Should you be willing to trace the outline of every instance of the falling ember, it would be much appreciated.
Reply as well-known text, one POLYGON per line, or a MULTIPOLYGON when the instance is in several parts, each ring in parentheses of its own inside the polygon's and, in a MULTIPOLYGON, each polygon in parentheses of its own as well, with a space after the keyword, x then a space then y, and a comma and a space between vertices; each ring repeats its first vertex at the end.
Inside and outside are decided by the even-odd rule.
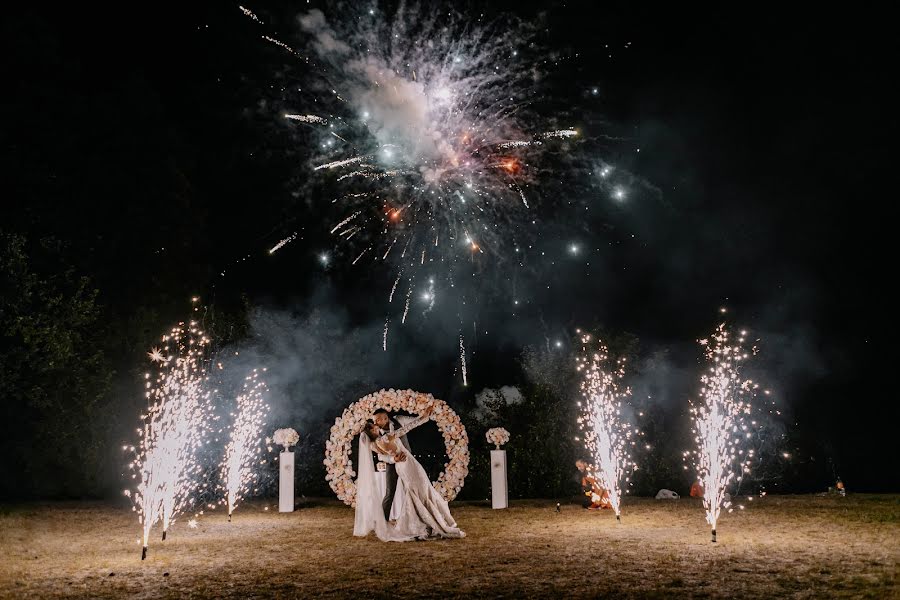
POLYGON ((701 377, 701 388, 699 401, 692 408, 695 438, 697 446, 693 453, 697 474, 703 490, 703 503, 706 510, 706 519, 711 528, 712 542, 716 541, 717 524, 722 508, 729 509, 731 504, 725 497, 727 487, 733 481, 742 477, 741 473, 749 471, 751 454, 742 452, 741 447, 750 426, 745 420, 752 410, 751 402, 758 388, 752 381, 741 377, 741 363, 751 355, 744 348, 745 339, 743 335, 734 340, 724 323, 719 325, 710 339, 698 340, 705 350, 708 369, 701 377))
POLYGON ((265 417, 269 409, 263 397, 267 389, 266 385, 259 377, 259 370, 255 369, 245 378, 240 394, 235 398, 234 419, 220 472, 225 492, 225 502, 230 520, 233 512, 255 478, 257 473, 254 469, 262 448, 263 439, 261 435, 265 417))
POLYGON ((170 526, 181 512, 188 507, 197 483, 200 467, 196 452, 208 430, 210 415, 210 393, 208 383, 208 354, 209 340, 198 327, 196 322, 180 324, 162 338, 162 347, 151 352, 157 371, 155 375, 145 374, 145 393, 149 406, 143 418, 143 427, 139 429, 140 443, 133 449, 135 456, 131 466, 139 482, 136 490, 130 494, 142 526, 142 558, 146 557, 151 528, 158 522, 162 523, 164 540, 170 526))
POLYGON ((585 334, 582 338, 582 356, 578 358, 578 371, 584 374, 581 385, 584 412, 579 421, 585 433, 584 440, 588 450, 592 455, 600 484, 608 492, 610 504, 618 519, 621 513, 622 484, 627 480, 626 474, 636 469, 627 450, 637 433, 622 417, 623 400, 630 395, 630 389, 619 386, 624 374, 624 359, 620 359, 613 364, 606 346, 598 341, 596 350, 591 350, 591 337, 585 334))

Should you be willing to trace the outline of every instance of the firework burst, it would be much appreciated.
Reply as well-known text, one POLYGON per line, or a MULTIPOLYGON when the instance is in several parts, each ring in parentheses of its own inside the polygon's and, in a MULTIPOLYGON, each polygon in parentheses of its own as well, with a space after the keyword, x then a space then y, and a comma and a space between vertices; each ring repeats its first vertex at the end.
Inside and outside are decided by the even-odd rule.
MULTIPOLYGON (((392 310, 404 325, 412 296, 425 298, 424 314, 433 308, 435 295, 479 274, 481 260, 501 258, 507 248, 528 235, 534 219, 528 209, 538 199, 532 186, 538 179, 542 157, 549 152, 565 152, 567 140, 578 135, 574 128, 540 127, 531 106, 540 95, 537 90, 539 60, 530 45, 531 28, 511 20, 489 23, 468 21, 453 12, 403 4, 389 17, 374 9, 340 16, 340 22, 333 24, 316 8, 300 17, 308 54, 298 62, 305 73, 301 90, 285 98, 284 120, 296 128, 299 141, 314 152, 313 170, 322 173, 320 182, 338 189, 334 204, 341 209, 328 228, 354 266, 388 263, 394 271, 393 286, 384 290, 391 306, 399 284, 406 301, 392 310), (431 289, 416 288, 430 281, 431 289)), ((463 351, 459 371, 466 373, 463 351)))
POLYGON ((133 492, 126 490, 126 494, 131 496, 143 530, 142 558, 146 557, 150 531, 156 523, 161 522, 164 540, 172 522, 191 504, 202 470, 197 453, 209 428, 211 411, 210 403, 212 391, 209 386, 207 356, 209 340, 199 328, 197 322, 180 323, 161 339, 161 346, 153 349, 150 355, 158 372, 145 374, 146 396, 149 408, 142 418, 143 426, 137 430, 140 437, 139 446, 130 448, 136 455, 130 466, 138 486, 133 492))
POLYGON ((627 423, 622 413, 624 401, 632 392, 621 384, 625 371, 625 358, 613 362, 605 345, 598 341, 593 350, 591 336, 585 334, 582 338, 582 356, 578 358, 578 371, 584 375, 581 385, 584 412, 579 421, 585 433, 585 444, 592 456, 598 478, 602 487, 608 492, 610 504, 619 520, 621 512, 622 487, 630 482, 630 473, 637 469, 629 453, 639 432, 627 423))
POLYGON ((693 458, 697 474, 703 490, 703 499, 707 521, 711 527, 712 541, 716 542, 716 527, 722 508, 730 508, 731 502, 726 497, 726 489, 735 479, 740 480, 749 470, 754 451, 743 448, 745 441, 752 437, 750 416, 752 412, 752 400, 760 387, 752 381, 741 376, 741 365, 758 350, 754 347, 748 352, 744 332, 734 338, 724 323, 718 326, 710 339, 698 340, 704 348, 708 369, 701 377, 701 388, 699 400, 692 408, 696 449, 686 455, 693 458))
POLYGON ((233 422, 229 441, 226 447, 224 460, 221 466, 220 474, 225 497, 223 501, 227 507, 229 519, 240 501, 256 478, 256 468, 263 445, 262 429, 268 409, 264 396, 267 390, 266 384, 259 377, 259 370, 255 369, 244 380, 241 392, 235 399, 235 408, 232 414, 233 422))

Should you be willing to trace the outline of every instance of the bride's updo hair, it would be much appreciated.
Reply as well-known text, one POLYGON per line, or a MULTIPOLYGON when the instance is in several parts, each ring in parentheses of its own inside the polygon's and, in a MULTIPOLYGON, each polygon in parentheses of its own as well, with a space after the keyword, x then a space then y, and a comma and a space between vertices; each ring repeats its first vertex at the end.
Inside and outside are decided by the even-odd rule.
POLYGON ((373 420, 371 419, 367 419, 363 431, 366 433, 370 440, 375 441, 378 437, 378 433, 373 420))

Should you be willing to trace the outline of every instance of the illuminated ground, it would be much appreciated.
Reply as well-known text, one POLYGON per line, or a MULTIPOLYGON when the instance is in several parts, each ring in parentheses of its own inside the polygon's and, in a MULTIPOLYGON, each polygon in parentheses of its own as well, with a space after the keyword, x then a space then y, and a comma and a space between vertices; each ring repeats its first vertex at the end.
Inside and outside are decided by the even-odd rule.
POLYGON ((470 536, 463 540, 390 544, 352 538, 352 510, 332 501, 310 504, 291 514, 264 512, 262 502, 241 506, 230 525, 222 514, 207 514, 196 530, 179 520, 165 543, 153 539, 148 560, 141 563, 136 517, 130 511, 97 504, 32 505, 0 508, 0 597, 188 597, 192 598, 341 597, 590 597, 602 594, 631 597, 848 597, 899 598, 898 567, 900 560, 900 495, 824 498, 809 496, 756 498, 744 511, 724 516, 719 526, 719 544, 711 545, 700 505, 691 499, 672 502, 627 498, 621 526, 608 512, 590 513, 566 504, 557 515, 554 502, 524 501, 498 512, 477 504, 452 504, 453 513, 470 536))

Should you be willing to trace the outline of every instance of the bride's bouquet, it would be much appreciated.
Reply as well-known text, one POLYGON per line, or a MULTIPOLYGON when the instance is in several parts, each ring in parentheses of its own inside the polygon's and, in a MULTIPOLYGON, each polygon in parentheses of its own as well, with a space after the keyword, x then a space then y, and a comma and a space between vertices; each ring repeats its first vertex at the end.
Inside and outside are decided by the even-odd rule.
POLYGON ((283 428, 275 431, 273 436, 273 440, 276 444, 284 446, 284 451, 287 452, 290 446, 296 445, 299 440, 299 435, 297 431, 291 428, 283 428))
POLYGON ((508 443, 510 436, 509 432, 505 428, 499 427, 488 429, 486 433, 486 438, 489 443, 495 444, 497 450, 499 450, 501 445, 508 443))

